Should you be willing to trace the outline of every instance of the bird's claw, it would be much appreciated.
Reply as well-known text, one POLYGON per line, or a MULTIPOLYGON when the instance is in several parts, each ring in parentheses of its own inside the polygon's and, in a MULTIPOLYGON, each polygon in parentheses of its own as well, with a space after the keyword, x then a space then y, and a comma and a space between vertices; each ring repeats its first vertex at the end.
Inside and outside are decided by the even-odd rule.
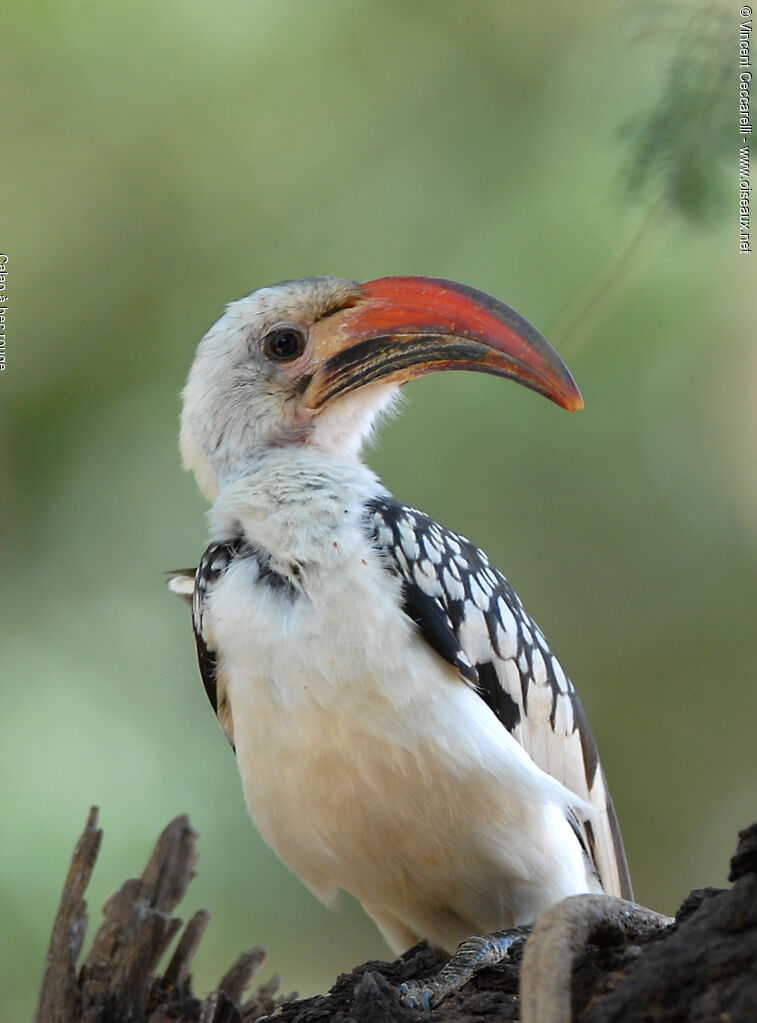
POLYGON ((525 938, 527 931, 521 928, 506 930, 487 935, 474 935, 461 943, 453 956, 435 976, 419 981, 406 981, 397 988, 400 999, 406 1006, 428 1012, 450 994, 464 986, 476 973, 485 968, 502 962, 507 956, 515 943, 525 938))
POLYGON ((413 1008, 425 1012, 430 1012, 432 1006, 438 1001, 433 998, 434 993, 427 983, 415 981, 411 981, 400 984, 398 988, 398 993, 403 1004, 409 1008, 413 1008))

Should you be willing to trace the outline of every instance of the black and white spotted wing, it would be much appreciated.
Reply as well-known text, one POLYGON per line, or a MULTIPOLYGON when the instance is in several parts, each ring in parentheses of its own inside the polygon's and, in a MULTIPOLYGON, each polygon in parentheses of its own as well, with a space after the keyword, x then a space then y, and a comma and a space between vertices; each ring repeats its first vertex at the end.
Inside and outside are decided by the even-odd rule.
POLYGON ((587 718, 575 690, 543 637, 505 577, 492 567, 486 554, 464 538, 440 526, 424 514, 386 497, 373 500, 368 506, 369 529, 389 568, 402 579, 405 612, 417 625, 424 639, 475 689, 536 764, 594 807, 591 821, 579 806, 571 812, 571 824, 595 867, 606 892, 631 899, 631 885, 619 827, 587 718))

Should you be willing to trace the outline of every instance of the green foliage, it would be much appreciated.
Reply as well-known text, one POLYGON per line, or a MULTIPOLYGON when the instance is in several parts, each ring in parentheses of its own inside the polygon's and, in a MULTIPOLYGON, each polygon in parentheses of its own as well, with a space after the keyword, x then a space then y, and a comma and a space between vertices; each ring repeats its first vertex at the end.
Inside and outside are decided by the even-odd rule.
POLYGON ((733 10, 717 2, 701 3, 692 15, 690 4, 679 4, 670 20, 670 5, 659 5, 652 17, 651 35, 679 36, 675 51, 667 64, 658 99, 647 112, 634 116, 620 132, 627 150, 623 175, 625 190, 631 198, 661 199, 663 207, 694 223, 713 222, 726 208, 735 137, 734 56, 735 15, 733 10))

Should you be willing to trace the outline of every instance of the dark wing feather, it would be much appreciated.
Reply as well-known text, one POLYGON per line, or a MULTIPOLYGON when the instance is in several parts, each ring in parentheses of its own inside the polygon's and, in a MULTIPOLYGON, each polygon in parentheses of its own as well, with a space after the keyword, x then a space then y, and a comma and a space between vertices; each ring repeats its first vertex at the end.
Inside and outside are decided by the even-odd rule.
POLYGON ((246 545, 240 537, 231 540, 213 543, 205 551, 195 572, 192 605, 192 614, 198 664, 206 694, 230 743, 234 746, 232 717, 226 699, 225 684, 218 663, 213 641, 205 617, 205 610, 209 594, 228 568, 234 558, 238 556, 246 545))
POLYGON ((429 517, 384 496, 368 504, 368 530, 389 567, 402 581, 405 613, 416 623, 423 638, 472 686, 537 765, 594 808, 590 816, 578 805, 570 812, 570 821, 607 892, 632 899, 630 879, 617 819, 598 756, 596 744, 578 696, 534 621, 529 617, 508 581, 491 565, 487 556, 467 539, 441 527, 429 517))
MULTIPOLYGON (((179 596, 191 600, 193 624, 199 669, 208 699, 230 743, 234 746, 232 715, 228 704, 222 666, 216 652, 215 643, 205 615, 208 600, 215 587, 234 561, 241 558, 251 559, 256 571, 256 579, 286 599, 295 599, 297 591, 291 579, 282 575, 272 567, 269 557, 242 536, 210 544, 201 558, 196 570, 178 570, 168 573, 168 587, 179 596)), ((296 577, 296 565, 291 570, 296 577)))

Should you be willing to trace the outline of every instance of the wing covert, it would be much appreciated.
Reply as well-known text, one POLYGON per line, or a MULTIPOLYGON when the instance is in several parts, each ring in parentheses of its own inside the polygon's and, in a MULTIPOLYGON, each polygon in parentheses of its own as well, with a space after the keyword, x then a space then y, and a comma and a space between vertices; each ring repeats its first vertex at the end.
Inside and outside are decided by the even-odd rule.
POLYGON ((572 684, 507 579, 492 566, 486 554, 463 537, 440 526, 423 513, 383 496, 368 504, 368 528, 388 565, 402 580, 404 609, 424 638, 482 698, 535 763, 595 809, 591 820, 578 804, 571 812, 571 822, 607 893, 632 898, 630 879, 617 819, 587 717, 572 684))

